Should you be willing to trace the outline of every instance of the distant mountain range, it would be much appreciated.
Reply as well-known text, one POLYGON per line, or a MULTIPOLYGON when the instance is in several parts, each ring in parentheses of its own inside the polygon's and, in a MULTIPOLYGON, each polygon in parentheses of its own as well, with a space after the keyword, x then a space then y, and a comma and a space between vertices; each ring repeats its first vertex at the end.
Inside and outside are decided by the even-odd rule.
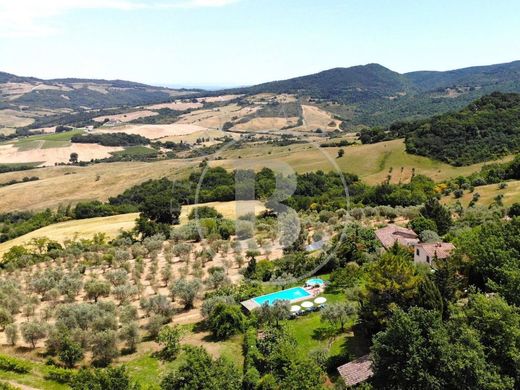
MULTIPOLYGON (((463 108, 472 101, 493 92, 520 92, 520 60, 512 63, 467 68, 443 72, 423 71, 400 74, 378 64, 331 69, 315 74, 251 86, 207 92, 208 95, 273 93, 278 94, 284 93, 295 94, 308 104, 315 104, 330 112, 343 121, 343 128, 355 129, 358 125, 371 126, 386 126, 396 121, 420 119, 463 108)), ((30 110, 37 116, 52 114, 77 112, 87 110, 137 106, 167 101, 179 96, 202 95, 203 91, 199 89, 173 89, 120 80, 103 80, 70 78, 46 80, 30 77, 22 77, 0 71, 0 109, 30 110)))
POLYGON ((114 107, 142 105, 167 101, 173 96, 186 95, 197 91, 152 86, 134 82, 119 80, 104 80, 69 78, 45 80, 32 77, 22 77, 0 71, 0 108, 9 108, 18 109, 27 107, 32 110, 40 109, 49 110, 68 110, 76 111, 88 109, 101 109, 114 107))
POLYGON ((520 92, 520 60, 511 63, 473 67, 443 72, 429 71, 422 71, 400 74, 378 64, 371 64, 346 68, 336 68, 310 75, 279 81, 275 81, 244 88, 228 89, 219 93, 243 93, 247 94, 266 93, 292 93, 311 100, 346 120, 351 125, 386 125, 397 120, 420 118, 461 108, 477 98, 495 91, 506 92, 520 92))

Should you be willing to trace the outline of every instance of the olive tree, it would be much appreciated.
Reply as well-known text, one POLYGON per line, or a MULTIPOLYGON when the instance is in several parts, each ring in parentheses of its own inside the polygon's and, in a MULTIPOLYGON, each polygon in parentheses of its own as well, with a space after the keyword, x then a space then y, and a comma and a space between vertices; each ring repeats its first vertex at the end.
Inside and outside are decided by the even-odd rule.
POLYGON ((185 309, 189 309, 193 307, 194 301, 198 295, 202 287, 202 282, 198 279, 194 279, 190 281, 183 279, 179 279, 173 283, 171 289, 172 295, 178 298, 183 302, 185 309))
POLYGON ((21 328, 21 333, 24 340, 32 345, 32 348, 35 348, 38 341, 44 338, 47 334, 47 326, 45 323, 33 321, 22 323, 21 328))
POLYGON ((158 355, 162 360, 170 361, 176 358, 180 350, 180 341, 182 334, 181 329, 177 326, 163 326, 158 335, 157 341, 162 347, 162 348, 158 355))
POLYGON ((5 333, 7 342, 13 346, 15 345, 18 340, 19 335, 18 334, 18 329, 17 325, 13 323, 14 324, 8 324, 5 328, 5 333))
POLYGON ((85 283, 85 287, 84 287, 86 294, 87 298, 95 301, 93 302, 97 302, 100 297, 107 297, 110 293, 111 287, 109 283, 105 281, 96 279, 91 279, 85 283))
POLYGON ((138 343, 140 339, 139 332, 139 328, 136 322, 130 322, 122 327, 119 331, 119 339, 124 342, 125 342, 126 348, 129 352, 134 352, 138 343))
POLYGON ((103 366, 107 365, 115 358, 120 354, 117 348, 117 335, 115 331, 111 330, 106 330, 104 331, 97 332, 92 336, 91 345, 92 357, 96 364, 103 366))

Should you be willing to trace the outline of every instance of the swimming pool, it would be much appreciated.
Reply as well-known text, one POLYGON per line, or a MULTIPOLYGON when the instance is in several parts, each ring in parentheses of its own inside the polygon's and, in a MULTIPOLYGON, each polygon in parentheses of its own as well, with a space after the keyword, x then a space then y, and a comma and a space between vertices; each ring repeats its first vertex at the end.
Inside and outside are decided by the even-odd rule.
POLYGON ((315 279, 310 279, 306 281, 306 285, 312 286, 317 285, 321 286, 325 284, 325 282, 321 279, 317 278, 313 278, 315 279))
POLYGON ((289 289, 280 291, 250 299, 260 306, 267 302, 270 306, 277 300, 282 300, 293 301, 308 298, 313 295, 301 287, 295 287, 289 289))

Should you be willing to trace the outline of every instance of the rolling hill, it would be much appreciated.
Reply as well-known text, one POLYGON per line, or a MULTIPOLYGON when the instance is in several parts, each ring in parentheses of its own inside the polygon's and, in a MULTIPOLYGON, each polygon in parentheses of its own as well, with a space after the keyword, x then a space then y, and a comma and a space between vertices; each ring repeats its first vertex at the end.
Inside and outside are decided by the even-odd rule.
POLYGON ((220 92, 252 94, 263 93, 296 93, 302 98, 309 98, 322 107, 345 119, 346 128, 358 125, 387 125, 397 120, 422 118, 462 108, 477 98, 495 91, 506 92, 520 92, 520 61, 510 63, 466 68, 443 72, 423 71, 400 74, 378 64, 332 69, 315 74, 220 92))
POLYGON ((99 109, 126 106, 132 106, 167 101, 170 97, 192 93, 190 90, 177 90, 121 80, 105 80, 68 78, 44 80, 32 77, 22 77, 7 73, 0 72, 0 102, 13 108, 21 108, 28 105, 31 109, 67 109, 71 110, 90 109, 99 109))
POLYGON ((54 126, 63 122, 63 117, 69 117, 71 122, 77 122, 83 120, 86 112, 95 110, 118 109, 170 101, 174 97, 186 96, 198 92, 194 90, 172 89, 121 80, 106 80, 67 78, 46 80, 33 77, 22 77, 8 73, 0 72, 0 128, 30 128, 54 126))
POLYGON ((405 77, 378 64, 370 64, 363 66, 357 66, 349 68, 336 68, 311 75, 280 81, 276 81, 241 89, 242 92, 251 93, 297 93, 319 99, 348 101, 367 100, 374 98, 382 98, 395 95, 396 93, 410 91, 410 86, 405 77))

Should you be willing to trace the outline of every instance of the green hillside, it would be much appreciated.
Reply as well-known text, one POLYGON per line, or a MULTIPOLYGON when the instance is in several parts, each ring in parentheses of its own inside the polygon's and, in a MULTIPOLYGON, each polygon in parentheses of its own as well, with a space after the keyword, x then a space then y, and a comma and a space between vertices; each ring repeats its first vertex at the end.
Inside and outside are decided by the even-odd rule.
POLYGON ((493 93, 474 102, 458 112, 446 114, 434 117, 428 120, 405 124, 395 130, 402 135, 406 133, 406 149, 410 153, 431 157, 455 165, 465 165, 485 161, 520 151, 520 94, 513 94, 493 93))
POLYGON ((353 128, 358 125, 374 126, 379 125, 387 125, 398 120, 414 120, 463 108, 472 101, 495 91, 508 92, 520 92, 520 60, 511 63, 467 68, 444 72, 423 71, 400 74, 377 64, 371 64, 346 68, 337 68, 310 75, 285 80, 266 83, 250 87, 231 90, 225 92, 252 94, 263 93, 292 93, 306 98, 344 119, 346 127, 353 128))

